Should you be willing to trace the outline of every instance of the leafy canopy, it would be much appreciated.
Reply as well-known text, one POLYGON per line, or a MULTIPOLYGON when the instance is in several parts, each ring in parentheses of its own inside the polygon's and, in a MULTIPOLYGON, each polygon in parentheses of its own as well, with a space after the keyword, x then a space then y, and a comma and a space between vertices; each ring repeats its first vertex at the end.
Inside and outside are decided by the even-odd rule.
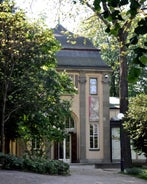
MULTIPOLYGON (((145 8, 147 4, 146 0, 139 0, 141 1, 133 0, 94 0, 90 1, 84 0, 78 0, 82 3, 87 5, 94 13, 98 18, 98 19, 103 21, 106 26, 106 27, 105 31, 109 34, 110 34, 116 37, 118 41, 120 49, 121 49, 120 54, 121 58, 122 57, 128 54, 127 51, 129 49, 133 49, 134 53, 134 57, 132 61, 132 66, 130 71, 129 69, 129 75, 128 79, 133 82, 136 81, 141 71, 141 67, 145 67, 147 64, 147 54, 146 56, 147 48, 146 49, 147 41, 147 21, 146 10, 145 8), (142 41, 140 45, 140 39, 142 39, 143 37, 143 43, 142 41), (133 33, 132 35, 132 31, 133 29, 133 33)), ((74 1, 75 3, 78 1, 74 1)))
POLYGON ((141 153, 145 153, 144 154, 147 158, 147 112, 147 95, 143 94, 141 94, 137 96, 133 98, 132 97, 129 104, 129 108, 126 114, 124 126, 125 128, 129 133, 132 140, 133 145, 135 150, 136 150, 141 153))
POLYGON ((65 72, 59 74, 56 70, 56 61, 55 54, 60 48, 58 43, 55 39, 51 30, 42 25, 38 22, 30 23, 27 19, 22 11, 18 10, 16 11, 14 2, 8 3, 4 1, 4 2, 0 4, 0 89, 1 87, 0 97, 1 140, 3 144, 3 137, 10 138, 15 138, 18 134, 18 128, 22 130, 24 126, 27 127, 27 131, 22 133, 30 132, 34 136, 36 131, 31 131, 30 126, 30 122, 32 122, 34 127, 39 127, 37 130, 36 135, 44 135, 46 139, 52 139, 58 136, 55 129, 53 137, 51 134, 50 128, 43 132, 39 122, 43 122, 50 127, 56 125, 57 129, 62 127, 63 120, 67 114, 70 114, 70 102, 61 100, 61 96, 67 93, 74 93, 75 90, 71 81, 65 72), (27 117, 28 121, 22 117, 27 117), (12 135, 12 127, 14 127, 13 131, 12 135))

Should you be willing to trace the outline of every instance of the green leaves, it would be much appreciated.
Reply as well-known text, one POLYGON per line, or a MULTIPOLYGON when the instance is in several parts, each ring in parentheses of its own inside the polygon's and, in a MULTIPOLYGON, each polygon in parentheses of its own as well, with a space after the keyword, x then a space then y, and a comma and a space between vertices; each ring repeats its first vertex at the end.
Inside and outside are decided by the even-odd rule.
POLYGON ((119 0, 109 0, 108 2, 108 6, 116 8, 114 7, 118 7, 119 3, 119 0))
POLYGON ((51 139, 50 132, 52 125, 56 124, 57 129, 54 133, 54 139, 56 136, 61 138, 63 134, 63 120, 65 116, 70 114, 70 105, 65 106, 65 102, 61 101, 61 95, 67 92, 73 94, 75 91, 71 82, 66 74, 61 74, 56 71, 56 64, 55 53, 60 49, 59 45, 55 39, 51 30, 43 27, 37 22, 31 23, 27 21, 25 16, 21 11, 13 12, 14 6, 6 2, 1 4, 0 5, 0 80, 0 89, 1 87, 0 96, 0 119, 4 121, 0 122, 5 126, 5 136, 9 136, 12 132, 9 127, 12 123, 15 131, 12 138, 16 137, 18 127, 25 131, 24 136, 29 137, 32 135, 41 136, 41 133, 47 139, 51 139), (15 123, 21 119, 20 124, 15 123), (42 116, 47 112, 47 117, 42 116), (57 131, 59 126, 62 131, 57 131), (35 117, 30 119, 35 113, 35 117), (22 117, 28 117, 23 119, 22 117))
POLYGON ((135 33, 138 35, 142 35, 147 34, 147 17, 143 18, 138 22, 138 25, 135 29, 135 33))
POLYGON ((143 18, 138 22, 138 26, 136 27, 132 38, 130 38, 130 41, 129 46, 133 45, 137 46, 134 49, 135 57, 133 58, 133 62, 136 66, 135 69, 131 69, 133 70, 129 72, 129 81, 133 81, 133 82, 137 80, 137 76, 141 75, 140 74, 138 67, 137 69, 138 65, 140 67, 145 67, 147 64, 147 54, 146 56, 147 50, 146 45, 147 31, 146 33, 147 27, 147 18, 143 18), (133 79, 134 77, 134 81, 133 79))
POLYGON ((142 64, 147 65, 147 54, 146 53, 140 57, 140 60, 142 64))
MULTIPOLYGON (((111 43, 109 43, 109 39, 114 36, 117 40, 116 43, 119 48, 118 56, 115 62, 123 63, 127 63, 129 70, 129 74, 128 76, 129 82, 137 82, 138 78, 143 67, 146 67, 147 59, 146 52, 147 54, 147 21, 146 12, 141 8, 145 6, 145 0, 139 0, 141 1, 135 0, 94 0, 93 7, 91 8, 97 16, 98 21, 91 21, 91 27, 94 27, 90 34, 92 34, 92 31, 95 29, 99 30, 99 22, 102 21, 106 25, 101 28, 108 33, 107 37, 107 41, 104 41, 104 44, 111 48, 111 43)), ((124 90, 123 87, 126 89, 127 83, 126 76, 121 75, 120 78, 120 83, 123 84, 122 91, 120 90, 122 95, 128 95, 126 90, 124 90)), ((94 41, 98 46, 100 38, 96 39, 98 34, 96 30, 96 34, 92 37, 94 41)), ((122 71, 127 73, 127 67, 120 65, 122 71)), ((107 48, 105 45, 105 50, 107 53, 107 48)), ((101 37, 105 36, 104 33, 101 37)), ((86 1, 87 4, 90 1, 86 1)), ((113 68, 114 63, 111 67, 113 68)), ((90 7, 90 2, 88 7, 90 7)), ((142 77, 146 79, 145 76, 142 77)), ((110 53, 113 55, 113 52, 110 53)), ((114 85, 113 83, 112 89, 114 85)))
POLYGON ((99 0, 94 0, 93 4, 94 6, 95 11, 100 11, 101 10, 101 6, 100 5, 101 1, 99 0))
POLYGON ((123 21, 123 19, 121 15, 119 10, 114 10, 111 15, 112 19, 112 20, 116 20, 117 19, 123 21))
POLYGON ((133 44, 134 45, 138 43, 138 36, 136 35, 130 39, 130 44, 133 44))
POLYGON ((131 0, 130 3, 130 10, 129 11, 132 17, 136 16, 137 13, 139 8, 140 8, 141 4, 136 0, 131 0))
POLYGON ((147 95, 143 94, 140 94, 135 97, 130 99, 129 105, 129 109, 127 113, 126 113, 124 126, 129 133, 131 138, 132 139, 134 148, 138 151, 142 153, 144 153, 145 156, 147 156, 147 148, 145 144, 145 141, 147 137, 147 133, 146 129, 147 125, 147 95))
POLYGON ((145 67, 146 65, 146 61, 147 63, 146 58, 146 52, 147 52, 146 48, 143 48, 139 47, 135 49, 134 50, 134 51, 136 55, 136 57, 134 57, 133 62, 134 64, 139 65, 142 67, 145 67))
POLYGON ((128 4, 128 0, 120 0, 119 6, 123 6, 128 4))
POLYGON ((135 66, 131 68, 129 72, 128 77, 129 82, 133 83, 137 81, 141 71, 140 68, 136 68, 135 66))

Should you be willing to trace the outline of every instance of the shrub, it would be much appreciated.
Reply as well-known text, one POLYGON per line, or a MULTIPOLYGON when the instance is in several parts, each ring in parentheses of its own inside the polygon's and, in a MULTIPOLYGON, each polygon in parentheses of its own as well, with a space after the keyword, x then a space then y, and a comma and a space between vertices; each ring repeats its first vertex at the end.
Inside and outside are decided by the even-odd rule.
POLYGON ((23 159, 15 156, 13 155, 8 154, 4 155, 5 154, 0 154, 0 159, 1 157, 0 161, 1 159, 2 161, 1 165, 2 163, 2 168, 7 169, 14 169, 19 170, 23 169, 23 159))
POLYGON ((16 170, 29 171, 42 174, 60 175, 65 175, 69 174, 69 166, 68 164, 63 162, 64 161, 55 160, 51 160, 35 157, 37 158, 30 158, 28 157, 20 158, 13 155, 5 154, 5 155, 1 153, 0 155, 0 159, 2 166, 3 169, 9 169, 16 170))
POLYGON ((49 173, 50 174, 66 175, 69 174, 69 165, 68 164, 63 162, 63 161, 56 160, 52 160, 45 163, 48 164, 46 166, 47 170, 49 173))
POLYGON ((135 167, 131 168, 127 168, 126 170, 126 174, 134 175, 138 175, 142 173, 143 172, 142 169, 135 167))
POLYGON ((0 164, 3 165, 4 161, 5 154, 4 156, 4 154, 0 152, 0 164))

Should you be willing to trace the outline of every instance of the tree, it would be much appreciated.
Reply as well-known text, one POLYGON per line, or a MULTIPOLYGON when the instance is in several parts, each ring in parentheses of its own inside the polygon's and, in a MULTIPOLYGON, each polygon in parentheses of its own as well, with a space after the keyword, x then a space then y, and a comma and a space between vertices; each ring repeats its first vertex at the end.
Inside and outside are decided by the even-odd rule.
POLYGON ((80 35, 82 35, 89 38, 97 48, 100 48, 101 56, 104 61, 111 67, 113 71, 112 72, 110 75, 111 79, 110 80, 110 96, 113 96, 118 97, 119 95, 119 64, 118 59, 119 51, 117 39, 112 35, 107 36, 109 35, 105 32, 106 27, 104 23, 100 20, 97 19, 97 16, 93 16, 83 21, 79 29, 80 35))
POLYGON ((74 91, 72 83, 68 77, 65 73, 60 74, 55 70, 56 65, 55 52, 60 48, 58 44, 53 35, 52 31, 47 28, 42 26, 38 23, 29 23, 26 18, 22 11, 15 11, 15 5, 13 2, 11 3, 4 2, 0 4, 0 73, 0 86, 1 90, 0 95, 0 115, 1 123, 0 121, 1 129, 1 151, 4 152, 5 148, 5 143, 6 135, 9 135, 10 131, 9 127, 11 123, 16 125, 16 121, 25 114, 27 115, 36 112, 40 112, 44 113, 47 111, 51 118, 48 122, 49 124, 53 118, 54 113, 58 114, 61 110, 62 106, 65 104, 60 98, 65 92, 69 92, 69 93, 74 91), (54 108, 54 112, 52 113, 51 108, 54 108))
POLYGON ((44 80, 43 87, 44 88, 43 92, 46 92, 45 97, 43 104, 36 109, 33 112, 32 108, 31 111, 25 110, 24 114, 19 118, 18 123, 18 129, 19 137, 23 138, 27 152, 30 155, 45 156, 47 155, 47 151, 49 147, 48 145, 53 141, 57 141, 58 142, 63 141, 63 140, 66 136, 65 126, 65 122, 70 116, 71 118, 71 113, 70 108, 71 104, 70 100, 61 100, 61 96, 65 94, 74 94, 75 90, 73 87, 73 83, 69 77, 66 73, 62 73, 60 76, 57 72, 55 76, 52 70, 51 73, 44 78, 42 79, 44 80), (35 151, 32 146, 28 146, 28 143, 33 144, 31 143, 37 140, 37 143, 38 147, 35 151))
POLYGON ((137 95, 137 96, 130 99, 129 108, 126 114, 124 125, 125 129, 129 132, 130 138, 131 138, 134 149, 140 153, 144 153, 144 154, 147 158, 147 112, 147 95, 143 94, 139 94, 141 95, 137 95))
POLYGON ((55 104, 52 108, 53 113, 48 114, 48 112, 44 113, 40 112, 35 112, 31 114, 24 115, 20 118, 18 123, 19 123, 18 131, 21 136, 20 137, 23 141, 25 145, 25 150, 27 154, 31 156, 35 156, 46 157, 47 155, 48 150, 51 145, 52 141, 56 141, 58 142, 63 141, 63 140, 66 136, 65 125, 65 121, 69 116, 70 118, 69 104, 66 103, 68 102, 64 102, 61 107, 61 102, 60 105, 60 113, 59 110, 59 103, 56 104, 56 110, 55 108, 55 104), (35 144, 35 148, 31 145, 35 144))
MULTIPOLYGON (((97 48, 100 48, 101 56, 104 61, 111 67, 113 71, 110 75, 111 79, 110 80, 110 96, 113 96, 118 97, 119 95, 119 63, 118 59, 119 51, 118 45, 119 46, 118 42, 115 36, 113 35, 108 35, 105 31, 106 27, 104 23, 100 20, 98 20, 96 15, 93 15, 87 19, 82 22, 80 28, 79 26, 78 32, 84 36, 88 37, 93 43, 97 48)), ((147 83, 146 67, 144 68, 139 68, 140 75, 134 76, 133 79, 131 74, 130 76, 129 74, 128 81, 128 89, 129 89, 128 93, 128 97, 137 96, 135 95, 141 92, 146 93, 147 86, 146 81, 147 83)), ((138 46, 134 45, 133 46, 128 48, 127 52, 128 52, 127 56, 128 64, 128 69, 130 74, 132 73, 132 68, 138 68, 138 66, 134 66, 134 63, 132 62, 135 57, 135 53, 133 52, 138 46)), ((139 45, 144 45, 144 40, 145 42, 146 38, 144 35, 140 40, 140 41, 139 45)), ((134 21, 133 25, 134 29, 138 20, 138 19, 137 17, 134 21)), ((129 32, 129 35, 136 35, 134 34, 134 30, 132 27, 132 31, 129 32)))
POLYGON ((146 68, 142 68, 140 75, 138 79, 135 83, 130 83, 129 88, 129 95, 130 97, 134 97, 139 94, 142 93, 147 94, 147 68, 145 67, 146 68))
MULTIPOLYGON (((94 13, 98 18, 104 22, 107 28, 106 27, 106 32, 115 36, 119 44, 119 52, 120 74, 119 91, 120 103, 120 112, 124 114, 128 109, 128 70, 127 51, 127 47, 129 47, 131 43, 132 44, 137 44, 139 40, 139 36, 142 34, 146 34, 147 24, 146 25, 147 19, 144 14, 144 11, 142 11, 142 7, 144 6, 145 0, 138 1, 136 0, 129 0, 131 1, 125 0, 95 0, 90 3, 89 1, 85 0, 80 0, 80 2, 87 5, 94 13), (135 29, 135 33, 136 35, 131 38, 129 38, 129 33, 132 28, 133 21, 139 15, 140 19, 135 29), (142 13, 142 17, 140 16, 142 13)), ((131 165, 131 153, 129 141, 129 138, 126 131, 123 131, 122 137, 124 142, 122 147, 123 153, 124 164, 124 168, 130 167, 131 165)), ((135 66, 138 66, 145 67, 147 59, 146 58, 146 48, 140 48, 140 46, 137 47, 135 51, 136 58, 134 60, 135 66)), ((133 73, 132 74, 138 76, 139 72, 139 68, 135 68, 133 73)), ((145 46, 146 44, 146 40, 144 44, 145 46)))

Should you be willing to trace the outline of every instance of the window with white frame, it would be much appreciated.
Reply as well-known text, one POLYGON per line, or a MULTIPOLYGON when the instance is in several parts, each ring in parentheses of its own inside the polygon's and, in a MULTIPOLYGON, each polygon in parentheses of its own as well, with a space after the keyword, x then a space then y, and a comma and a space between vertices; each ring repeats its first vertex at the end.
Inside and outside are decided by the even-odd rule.
POLYGON ((74 119, 73 118, 70 118, 66 119, 66 128, 74 128, 74 119))
POLYGON ((69 74, 69 76, 73 82, 73 84, 74 84, 77 89, 78 87, 78 79, 79 79, 78 75, 73 74, 69 74))
POLYGON ((90 149, 98 149, 99 147, 98 132, 98 123, 93 123, 91 124, 90 125, 90 149))
POLYGON ((96 95, 97 93, 97 78, 90 78, 89 81, 89 90, 91 95, 96 95))
POLYGON ((36 138, 35 137, 32 141, 32 148, 33 150, 37 150, 40 149, 40 141, 36 138))

